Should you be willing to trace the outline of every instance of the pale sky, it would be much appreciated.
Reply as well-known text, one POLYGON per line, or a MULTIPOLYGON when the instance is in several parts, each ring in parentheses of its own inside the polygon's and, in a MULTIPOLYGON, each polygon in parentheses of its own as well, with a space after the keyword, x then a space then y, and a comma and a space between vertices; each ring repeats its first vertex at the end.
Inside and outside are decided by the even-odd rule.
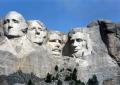
POLYGON ((0 0, 0 15, 1 17, 5 16, 6 13, 10 11, 17 11, 21 13, 25 18, 27 20, 37 19, 43 22, 48 28, 48 29, 57 30, 65 32, 68 32, 71 28, 80 27, 84 27, 92 21, 99 19, 106 19, 110 20, 114 22, 120 22, 120 0, 0 0))

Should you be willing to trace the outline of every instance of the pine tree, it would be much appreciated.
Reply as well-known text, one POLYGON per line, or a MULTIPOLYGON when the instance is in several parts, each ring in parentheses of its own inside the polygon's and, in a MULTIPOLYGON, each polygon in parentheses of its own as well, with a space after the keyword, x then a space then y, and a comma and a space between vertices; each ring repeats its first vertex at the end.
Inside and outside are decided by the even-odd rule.
POLYGON ((72 76, 72 79, 76 81, 77 79, 77 70, 78 69, 74 68, 73 72, 71 76, 72 76))
POLYGON ((99 85, 96 75, 92 75, 94 76, 88 80, 87 85, 99 85))
POLYGON ((58 80, 57 85, 62 85, 62 81, 60 80, 58 80))
POLYGON ((58 66, 56 64, 55 69, 55 71, 58 71, 58 66))
POLYGON ((35 85, 32 81, 31 79, 30 79, 27 84, 28 85, 35 85))
POLYGON ((52 82, 52 76, 49 72, 46 77, 46 78, 45 82, 49 83, 52 82))
POLYGON ((81 81, 80 80, 76 80, 75 85, 81 85, 81 81))
POLYGON ((94 85, 98 85, 98 81, 96 75, 93 75, 92 81, 94 82, 94 85))
POLYGON ((71 75, 66 75, 65 77, 65 81, 70 81, 72 79, 71 75))
POLYGON ((82 81, 80 85, 85 85, 84 81, 83 83, 82 81))

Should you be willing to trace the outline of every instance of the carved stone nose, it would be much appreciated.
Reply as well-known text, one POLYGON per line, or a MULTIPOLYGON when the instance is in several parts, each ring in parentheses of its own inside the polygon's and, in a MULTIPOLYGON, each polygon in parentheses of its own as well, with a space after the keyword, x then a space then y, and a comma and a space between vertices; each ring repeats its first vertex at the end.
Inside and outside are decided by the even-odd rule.
POLYGON ((8 29, 11 29, 12 27, 13 26, 8 26, 8 29))
POLYGON ((37 35, 40 35, 40 32, 36 32, 37 35))
POLYGON ((78 42, 76 42, 76 39, 73 44, 74 47, 78 46, 78 42))
POLYGON ((61 46, 59 45, 55 46, 59 48, 61 46))
POLYGON ((56 47, 59 48, 60 48, 60 44, 58 43, 56 43, 56 47))

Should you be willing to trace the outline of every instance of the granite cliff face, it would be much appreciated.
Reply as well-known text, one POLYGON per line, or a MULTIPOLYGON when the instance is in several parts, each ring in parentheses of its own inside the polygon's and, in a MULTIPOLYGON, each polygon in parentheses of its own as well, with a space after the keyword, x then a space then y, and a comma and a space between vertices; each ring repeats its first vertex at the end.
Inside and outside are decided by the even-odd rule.
POLYGON ((120 24, 118 23, 109 22, 105 21, 99 21, 99 24, 100 28, 103 33, 101 33, 102 38, 107 47, 109 53, 111 57, 115 59, 118 63, 119 65, 120 57, 119 59, 119 55, 120 47, 119 49, 120 45, 119 41, 120 37, 119 39, 120 28, 120 24))
MULTIPOLYGON (((0 82, 6 83, 7 81, 9 85, 20 83, 23 84, 27 82, 23 81, 25 82, 20 82, 22 78, 18 79, 18 82, 14 82, 16 78, 19 78, 19 76, 17 76, 13 79, 12 84, 9 84, 9 81, 15 76, 9 77, 9 76, 13 74, 19 70, 26 74, 29 74, 34 73, 35 75, 38 79, 38 81, 34 81, 40 83, 39 78, 44 78, 46 77, 48 73, 53 74, 55 74, 55 68, 57 65, 59 69, 63 69, 58 73, 62 76, 58 79, 64 80, 64 76, 67 74, 66 70, 71 70, 77 69, 77 79, 82 81, 86 83, 93 75, 96 75, 99 82, 99 85, 119 85, 120 83, 120 78, 119 76, 120 72, 119 63, 120 59, 119 50, 120 43, 119 42, 119 36, 120 34, 119 29, 120 25, 119 24, 104 20, 100 20, 90 23, 87 27, 81 28, 82 27, 74 28, 67 33, 67 34, 57 31, 51 31, 47 29, 43 23, 38 20, 30 20, 27 24, 24 18, 20 13, 12 11, 8 13, 1 23, 0 50, 0 74, 2 75, 6 75, 6 77, 0 82), (9 21, 13 22, 12 23, 11 25, 9 21), (17 21, 12 21, 14 19, 17 21)), ((27 77, 28 79, 32 77, 27 77)), ((47 84, 43 84, 41 85, 45 85, 47 84)), ((64 84, 62 85, 66 85, 68 84, 64 84)))

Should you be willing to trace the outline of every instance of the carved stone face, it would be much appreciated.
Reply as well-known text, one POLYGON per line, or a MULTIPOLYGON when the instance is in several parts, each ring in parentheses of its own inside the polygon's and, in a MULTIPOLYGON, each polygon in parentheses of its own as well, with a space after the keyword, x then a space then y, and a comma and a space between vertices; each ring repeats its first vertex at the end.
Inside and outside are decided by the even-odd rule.
POLYGON ((86 51, 90 51, 88 49, 88 40, 87 42, 88 36, 85 34, 80 32, 76 32, 72 34, 70 40, 71 44, 71 48, 72 54, 76 57, 78 57, 86 55, 88 52, 86 51))
POLYGON ((58 56, 62 55, 62 36, 56 33, 52 33, 48 35, 48 40, 46 44, 50 51, 52 55, 58 56))
POLYGON ((42 26, 38 20, 32 20, 34 21, 30 21, 29 24, 27 33, 29 40, 30 40, 34 43, 42 44, 44 42, 47 35, 47 30, 42 26))
POLYGON ((25 20, 22 15, 14 11, 9 12, 6 16, 5 16, 3 24, 4 31, 5 35, 10 36, 22 36, 23 34, 23 28, 24 30, 27 26, 25 22, 25 20))

